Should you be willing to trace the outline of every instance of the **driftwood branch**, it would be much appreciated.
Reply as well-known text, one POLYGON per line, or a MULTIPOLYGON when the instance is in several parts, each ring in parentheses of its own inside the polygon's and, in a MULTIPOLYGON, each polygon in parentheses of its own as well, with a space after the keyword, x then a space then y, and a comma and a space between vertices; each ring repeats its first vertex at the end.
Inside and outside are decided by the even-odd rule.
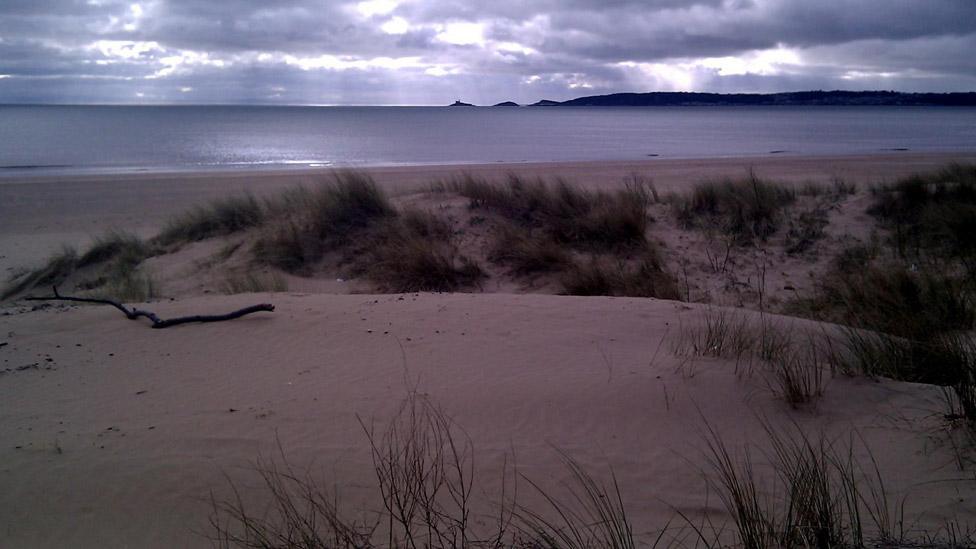
POLYGON ((112 306, 124 313, 128 319, 133 320, 143 317, 148 318, 152 323, 151 327, 157 329, 166 328, 182 324, 199 322, 204 323, 231 320, 256 312, 264 311, 273 312, 275 307, 270 304, 260 304, 247 307, 226 314, 216 315, 198 315, 165 319, 161 319, 153 312, 138 309, 134 307, 128 308, 121 303, 110 299, 86 298, 71 296, 62 296, 55 285, 52 296, 29 296, 24 299, 28 301, 63 301, 89 303, 108 305, 112 306))

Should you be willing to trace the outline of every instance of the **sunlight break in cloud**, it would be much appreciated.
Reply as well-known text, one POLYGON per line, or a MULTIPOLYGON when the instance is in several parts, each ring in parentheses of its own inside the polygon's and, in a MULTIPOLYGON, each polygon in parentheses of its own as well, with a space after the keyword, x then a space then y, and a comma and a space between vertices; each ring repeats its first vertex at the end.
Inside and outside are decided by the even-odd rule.
POLYGON ((422 63, 420 57, 402 57, 398 58, 380 57, 365 59, 327 55, 312 57, 298 57, 286 54, 283 59, 288 65, 292 65, 306 71, 316 69, 339 70, 358 70, 381 69, 394 70, 412 68, 429 68, 427 64, 422 63))
POLYGON ((395 16, 390 19, 381 25, 379 29, 388 34, 404 34, 409 30, 410 26, 408 22, 401 17, 395 16))
POLYGON ((359 13, 366 17, 372 17, 378 15, 385 15, 395 10, 398 5, 398 2, 394 0, 368 0, 357 4, 356 3, 356 8, 359 13))
POLYGON ((803 62, 800 53, 795 50, 779 46, 772 49, 746 52, 732 56, 669 60, 655 63, 623 62, 615 64, 631 74, 632 79, 640 85, 663 91, 696 91, 713 76, 741 76, 745 75, 774 76, 795 72, 802 68, 803 62))
POLYGON ((87 49, 97 51, 105 57, 127 60, 139 59, 153 53, 161 53, 165 51, 163 47, 157 42, 153 41, 134 41, 112 40, 99 40, 89 45, 87 49))
POLYGON ((689 91, 694 89, 695 78, 694 71, 670 63, 639 63, 631 61, 625 61, 616 65, 631 75, 631 79, 646 89, 651 89, 659 91, 689 91))
POLYGON ((228 67, 229 63, 222 59, 214 59, 206 52, 181 51, 173 55, 167 55, 159 59, 159 63, 164 66, 145 78, 150 79, 164 78, 176 74, 190 74, 193 66, 206 66, 220 68, 228 67))
POLYGON ((692 63, 691 66, 698 66, 711 69, 715 69, 720 76, 753 74, 760 75, 774 75, 782 73, 785 67, 802 65, 800 55, 794 50, 780 46, 774 49, 750 52, 734 56, 717 57, 705 58, 692 63))
POLYGON ((439 41, 455 45, 476 45, 485 46, 484 28, 483 24, 470 22, 449 22, 441 26, 436 37, 439 41))

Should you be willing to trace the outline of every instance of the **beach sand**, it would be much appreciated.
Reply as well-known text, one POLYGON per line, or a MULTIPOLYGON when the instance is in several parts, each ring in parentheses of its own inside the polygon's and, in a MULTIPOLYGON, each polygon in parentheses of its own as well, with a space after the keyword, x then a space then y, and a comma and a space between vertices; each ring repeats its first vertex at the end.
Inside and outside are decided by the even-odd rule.
MULTIPOLYGON (((948 520, 976 520, 976 484, 958 469, 960 453, 944 419, 944 396, 940 387, 828 374, 826 395, 811 406, 793 410, 776 392, 768 372, 745 361, 686 357, 674 352, 680 334, 714 307, 654 299, 513 294, 512 293, 356 295, 292 292, 217 296, 188 293, 145 305, 163 317, 224 312, 255 303, 272 302, 277 310, 227 322, 153 330, 145 320, 130 321, 112 307, 6 303, 0 314, 0 547, 209 547, 211 498, 231 498, 231 481, 259 514, 263 504, 255 461, 283 458, 338 491, 344 508, 356 516, 372 517, 381 507, 364 426, 381 433, 406 397, 423 394, 462 427, 473 445, 477 524, 490 523, 491 504, 502 499, 500 478, 517 463, 522 501, 540 503, 524 478, 557 493, 570 477, 559 452, 565 452, 603 483, 615 475, 639 540, 649 544, 677 513, 727 526, 729 519, 715 493, 705 485, 707 428, 719 433, 738 456, 749 442, 762 481, 774 478, 762 452, 770 450, 763 423, 787 432, 797 426, 841 442, 854 442, 856 456, 865 463, 876 458, 893 506, 903 500, 914 531, 935 531, 948 520)), ((328 176, 319 173, 185 174, 0 180, 0 268, 10 271, 37 263, 63 243, 78 245, 108 227, 125 227, 147 235, 156 232, 168 216, 214 197, 246 190, 262 195, 328 176)), ((390 193, 404 195, 462 170, 498 179, 513 171, 529 176, 562 177, 582 185, 611 186, 636 170, 663 191, 679 190, 697 181, 755 170, 761 176, 791 182, 844 180, 880 182, 976 155, 905 154, 868 157, 742 159, 373 169, 369 171, 390 193)), ((764 320, 780 327, 818 330, 812 323, 766 314, 764 320)))
MULTIPOLYGON (((427 395, 466 430, 474 446, 479 492, 497 502, 503 465, 516 460, 520 474, 555 491, 569 478, 556 449, 568 453, 603 482, 614 472, 640 538, 649 543, 678 510, 693 516, 707 508, 720 523, 728 520, 702 480, 706 422, 736 448, 748 440, 768 450, 758 418, 787 429, 791 420, 844 441, 853 433, 863 436, 877 458, 893 499, 908 496, 909 514, 925 513, 921 527, 933 528, 945 519, 973 517, 976 485, 949 481, 959 477, 952 446, 940 439, 942 392, 932 386, 837 377, 815 410, 795 413, 771 392, 761 371, 746 376, 733 362, 712 359, 684 365, 661 341, 695 319, 699 307, 650 299, 499 295, 277 295, 206 298, 155 304, 156 312, 164 316, 228 310, 258 301, 274 301, 277 311, 232 322, 154 330, 107 307, 42 310, 0 318, 3 366, 38 366, 0 376, 4 397, 0 406, 0 532, 10 547, 205 547, 210 491, 230 498, 227 476, 246 488, 255 486, 254 460, 276 458, 278 443, 297 470, 310 470, 326 487, 338 486, 346 508, 367 513, 381 509, 360 417, 380 431, 411 390, 427 395)), ((523 483, 524 497, 533 502, 531 490, 523 483)))

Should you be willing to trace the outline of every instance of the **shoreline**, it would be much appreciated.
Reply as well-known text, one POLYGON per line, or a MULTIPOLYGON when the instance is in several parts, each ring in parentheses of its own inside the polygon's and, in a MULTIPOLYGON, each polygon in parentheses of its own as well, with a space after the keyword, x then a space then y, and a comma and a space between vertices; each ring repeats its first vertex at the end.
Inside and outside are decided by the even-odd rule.
POLYGON ((171 166, 80 166, 60 165, 0 166, 0 185, 34 183, 69 179, 74 181, 110 179, 144 179, 169 178, 289 176, 316 175, 345 170, 375 172, 422 171, 439 172, 446 170, 465 171, 469 169, 479 171, 508 167, 535 169, 598 166, 670 167, 675 164, 776 163, 794 161, 819 160, 831 162, 857 161, 866 159, 897 158, 899 163, 939 157, 950 159, 961 158, 976 162, 976 150, 937 150, 881 149, 869 153, 861 152, 838 154, 809 154, 784 150, 774 150, 766 153, 722 156, 662 156, 648 153, 647 158, 631 159, 617 159, 493 161, 425 162, 388 162, 353 164, 308 161, 273 163, 171 166))

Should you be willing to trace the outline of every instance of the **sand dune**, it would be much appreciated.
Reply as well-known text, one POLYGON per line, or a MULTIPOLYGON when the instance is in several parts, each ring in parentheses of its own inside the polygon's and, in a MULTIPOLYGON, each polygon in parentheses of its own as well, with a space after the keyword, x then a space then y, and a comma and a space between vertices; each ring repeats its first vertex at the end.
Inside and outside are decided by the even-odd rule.
POLYGON ((814 409, 794 411, 770 390, 760 367, 751 373, 729 361, 712 359, 684 365, 662 342, 693 322, 702 309, 660 300, 512 295, 275 295, 201 298, 153 304, 162 316, 221 311, 258 301, 273 300, 278 311, 225 323, 153 330, 105 306, 55 307, 0 317, 3 398, 0 403, 0 532, 11 547, 206 547, 207 522, 209 490, 226 493, 225 473, 246 485, 256 482, 248 468, 259 455, 273 456, 277 438, 294 465, 311 466, 326 483, 337 482, 350 509, 375 510, 378 506, 365 438, 356 416, 385 423, 410 389, 426 394, 468 431, 476 450, 479 489, 495 496, 504 455, 516 451, 519 470, 540 484, 557 487, 567 476, 554 447, 567 451, 601 479, 613 467, 639 533, 646 540, 679 509, 692 514, 706 507, 719 514, 717 501, 707 501, 701 475, 703 422, 707 421, 734 446, 747 441, 765 445, 757 418, 766 417, 781 427, 792 421, 840 437, 859 432, 873 449, 893 495, 906 495, 911 516, 921 516, 918 528, 936 528, 945 517, 972 516, 975 484, 954 482, 949 490, 938 482, 959 477, 953 450, 941 433, 941 393, 936 387, 837 377, 814 409))
MULTIPOLYGON (((330 175, 330 170, 305 170, 246 172, 131 174, 93 176, 0 178, 0 274, 39 262, 62 245, 84 245, 96 234, 112 228, 124 228, 147 237, 157 231, 168 217, 218 197, 247 190, 259 195, 273 194, 299 184, 313 184, 330 175)), ((388 167, 368 169, 379 185, 395 195, 424 188, 433 180, 450 177, 462 172, 502 180, 509 172, 529 177, 561 178, 589 187, 618 186, 624 177, 636 172, 651 179, 660 191, 679 190, 703 179, 742 175, 752 168, 760 176, 785 182, 828 181, 837 178, 868 183, 890 180, 916 172, 930 170, 954 161, 976 161, 976 155, 969 153, 905 153, 870 156, 813 157, 782 156, 717 159, 659 159, 640 162, 599 162, 388 167)))
MULTIPOLYGON (((254 466, 257 459, 284 459, 338 493, 344 510, 355 517, 375 518, 381 506, 364 425, 381 434, 408 395, 421 395, 444 410, 469 437, 474 449, 476 528, 490 528, 505 472, 524 475, 518 499, 529 506, 544 503, 524 478, 558 494, 571 479, 559 451, 565 452, 601 482, 616 476, 638 539, 647 544, 678 514, 726 527, 731 518, 707 480, 707 428, 721 435, 740 461, 747 445, 761 486, 772 491, 774 476, 764 424, 783 433, 797 429, 854 448, 854 455, 871 473, 876 458, 893 514, 904 501, 907 528, 916 539, 953 521, 969 525, 976 516, 976 485, 968 468, 971 444, 959 440, 967 431, 946 418, 945 391, 936 386, 824 373, 825 393, 811 404, 789 405, 766 364, 758 360, 689 356, 680 345, 705 317, 726 314, 799 333, 830 334, 833 327, 767 313, 817 282, 840 246, 869 238, 875 222, 866 216, 867 192, 826 205, 829 225, 810 255, 788 255, 779 237, 763 248, 741 248, 725 273, 709 267, 704 232, 679 228, 667 203, 652 204, 650 238, 689 296, 710 305, 645 298, 575 297, 512 292, 553 293, 551 286, 497 277, 480 294, 370 294, 368 284, 352 284, 329 271, 318 278, 289 277, 290 292, 218 296, 203 266, 225 242, 219 238, 188 244, 147 260, 168 296, 145 306, 163 317, 219 313, 264 301, 278 309, 229 322, 152 330, 145 321, 129 321, 111 307, 5 302, 0 314, 0 547, 208 547, 210 496, 230 498, 232 483, 259 514, 267 502, 254 466), (718 305, 767 306, 764 314, 718 305)), ((155 233, 170 215, 202 201, 246 189, 262 196, 324 175, 296 172, 273 174, 188 174, 0 180, 0 269, 9 272, 36 264, 63 243, 79 245, 106 228, 123 227, 147 236, 155 233)), ((585 186, 610 187, 637 169, 662 191, 679 190, 691 182, 755 169, 761 175, 789 183, 846 178, 864 184, 975 156, 906 154, 861 158, 788 158, 465 167, 470 173, 496 179, 508 172, 563 177, 585 186)), ((458 167, 379 168, 370 172, 399 205, 438 209, 464 230, 474 227, 466 200, 417 192, 432 180, 458 173, 458 167)), ((484 247, 468 229, 462 246, 484 247)), ((231 268, 251 266, 242 252, 231 268)), ((233 235, 238 250, 250 235, 233 235)), ((800 348, 812 340, 795 337, 800 348)))

